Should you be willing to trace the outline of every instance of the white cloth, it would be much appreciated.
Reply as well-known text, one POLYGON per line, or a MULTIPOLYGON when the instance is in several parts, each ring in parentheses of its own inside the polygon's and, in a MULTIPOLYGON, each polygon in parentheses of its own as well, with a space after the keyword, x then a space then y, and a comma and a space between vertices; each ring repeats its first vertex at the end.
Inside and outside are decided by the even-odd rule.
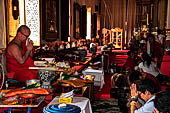
POLYGON ((88 68, 84 70, 83 73, 85 75, 94 75, 95 76, 94 81, 94 86, 100 86, 100 89, 102 89, 104 84, 104 72, 101 70, 99 70, 91 69, 88 68))
MULTIPOLYGON (((73 99, 72 103, 68 103, 74 105, 75 105, 81 108, 81 113, 92 113, 92 111, 91 104, 89 99, 84 97, 73 97, 73 99)), ((50 105, 59 104, 59 97, 57 96, 47 105, 50 105)))
POLYGON ((137 66, 140 68, 145 72, 150 74, 156 77, 160 72, 158 72, 154 69, 158 66, 152 61, 149 67, 147 65, 145 61, 143 66, 143 62, 142 62, 137 66))

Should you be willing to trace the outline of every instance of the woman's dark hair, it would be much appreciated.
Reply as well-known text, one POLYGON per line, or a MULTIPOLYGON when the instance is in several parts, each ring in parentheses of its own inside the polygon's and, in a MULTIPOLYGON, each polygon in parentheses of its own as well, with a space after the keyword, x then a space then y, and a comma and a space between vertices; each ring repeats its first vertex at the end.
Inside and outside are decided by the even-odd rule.
POLYGON ((154 105, 156 109, 160 112, 165 113, 170 113, 170 90, 168 89, 164 91, 162 91, 156 94, 154 101, 154 105))
POLYGON ((128 86, 127 80, 126 79, 124 75, 119 75, 115 82, 115 84, 117 87, 122 88, 128 86))
POLYGON ((135 71, 130 72, 129 76, 129 80, 132 84, 133 83, 137 80, 140 80, 140 76, 142 76, 142 75, 139 71, 135 70, 135 71))
POLYGON ((147 37, 147 39, 152 38, 154 40, 155 40, 155 36, 152 34, 148 34, 147 37))
POLYGON ((163 33, 163 30, 159 29, 157 31, 158 35, 159 34, 163 33))
POLYGON ((156 93, 157 91, 155 83, 151 80, 149 79, 142 79, 142 81, 141 79, 137 85, 137 91, 142 91, 140 92, 145 93, 146 90, 150 92, 152 94, 156 93))
POLYGON ((127 54, 129 57, 132 52, 132 50, 131 50, 127 52, 127 54))
POLYGON ((143 52, 142 56, 143 62, 143 66, 146 61, 147 66, 149 67, 152 61, 153 61, 151 57, 146 53, 148 52, 143 52))

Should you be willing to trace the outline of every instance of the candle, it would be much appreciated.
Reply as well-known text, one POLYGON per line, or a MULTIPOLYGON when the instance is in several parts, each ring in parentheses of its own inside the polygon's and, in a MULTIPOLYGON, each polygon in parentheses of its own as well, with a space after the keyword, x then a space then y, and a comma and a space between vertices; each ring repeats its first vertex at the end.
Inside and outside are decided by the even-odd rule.
POLYGON ((70 42, 70 37, 68 37, 68 42, 70 42))
POLYGON ((125 32, 125 43, 126 45, 126 40, 127 36, 126 38, 127 32, 126 30, 125 32))
POLYGON ((149 16, 147 12, 147 25, 149 25, 149 16))

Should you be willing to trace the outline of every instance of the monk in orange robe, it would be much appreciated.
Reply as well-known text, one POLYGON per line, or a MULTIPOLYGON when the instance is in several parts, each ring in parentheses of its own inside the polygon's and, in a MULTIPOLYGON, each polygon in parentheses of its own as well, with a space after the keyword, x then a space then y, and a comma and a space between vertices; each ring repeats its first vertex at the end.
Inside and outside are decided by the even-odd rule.
POLYGON ((15 37, 9 44, 6 50, 6 61, 7 71, 8 73, 12 73, 14 74, 13 79, 15 79, 21 82, 25 82, 26 80, 37 79, 38 79, 38 72, 35 70, 29 70, 29 66, 30 67, 34 66, 34 63, 32 59, 33 41, 31 40, 27 41, 27 45, 26 46, 26 41, 28 38, 31 32, 29 28, 25 25, 23 25, 18 28, 17 33, 15 37))

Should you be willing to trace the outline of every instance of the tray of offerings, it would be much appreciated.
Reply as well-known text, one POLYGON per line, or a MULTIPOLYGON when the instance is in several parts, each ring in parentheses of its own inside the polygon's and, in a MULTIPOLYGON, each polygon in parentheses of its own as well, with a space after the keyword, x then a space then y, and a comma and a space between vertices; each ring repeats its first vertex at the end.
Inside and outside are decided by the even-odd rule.
POLYGON ((56 67, 29 67, 29 69, 34 69, 38 70, 38 72, 40 79, 42 82, 41 88, 47 88, 52 89, 51 82, 55 77, 56 75, 62 73, 60 72, 65 72, 68 74, 66 75, 71 75, 75 70, 70 68, 56 67))
POLYGON ((28 96, 26 96, 27 94, 26 95, 24 94, 25 96, 24 97, 19 95, 11 96, 13 97, 3 98, 0 102, 0 107, 38 107, 40 104, 45 98, 45 96, 33 96, 32 98, 32 96, 28 98, 28 96))

